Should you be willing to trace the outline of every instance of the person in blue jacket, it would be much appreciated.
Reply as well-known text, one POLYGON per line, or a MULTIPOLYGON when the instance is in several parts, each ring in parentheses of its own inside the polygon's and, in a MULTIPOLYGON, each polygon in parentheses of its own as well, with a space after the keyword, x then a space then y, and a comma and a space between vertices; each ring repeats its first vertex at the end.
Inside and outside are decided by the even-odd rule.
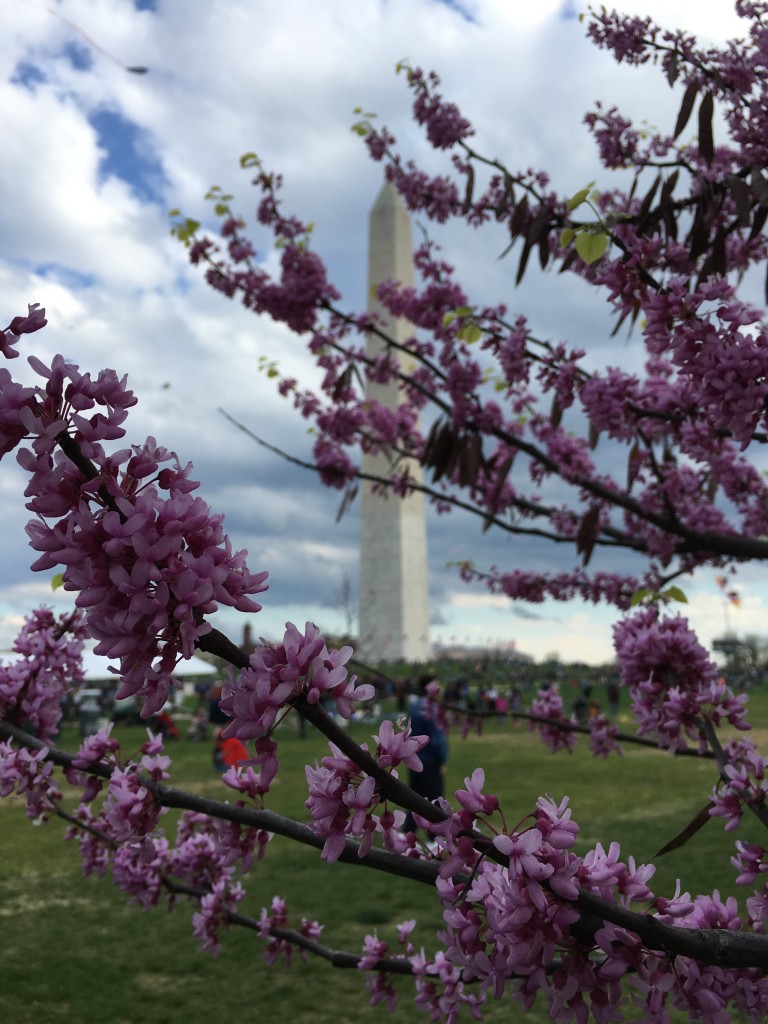
MULTIPOLYGON (((418 756, 424 769, 420 773, 409 769, 409 785, 417 793, 431 802, 444 795, 444 780, 448 749, 447 738, 439 720, 439 710, 433 698, 427 694, 427 687, 432 682, 436 682, 431 674, 420 676, 419 683, 420 696, 413 701, 409 709, 412 735, 417 736, 427 735, 430 741, 419 751, 418 756)), ((417 830, 412 814, 408 811, 403 827, 406 832, 417 830)))

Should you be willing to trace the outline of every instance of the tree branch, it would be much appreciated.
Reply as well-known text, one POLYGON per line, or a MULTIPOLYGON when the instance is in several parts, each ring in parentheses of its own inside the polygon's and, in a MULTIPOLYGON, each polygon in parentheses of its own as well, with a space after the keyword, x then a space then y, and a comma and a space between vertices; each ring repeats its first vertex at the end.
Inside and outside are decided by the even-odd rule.
MULTIPOLYGON (((251 808, 201 796, 159 783, 142 774, 141 783, 161 806, 192 811, 272 833, 320 850, 324 847, 325 838, 300 822, 268 810, 251 808)), ((363 857, 359 856, 359 843, 348 839, 339 860, 345 863, 365 866, 427 885, 433 885, 440 867, 436 861, 402 857, 385 850, 372 848, 363 857)), ((114 770, 111 766, 98 762, 83 768, 75 768, 76 755, 42 742, 23 730, 0 720, 0 737, 10 738, 32 750, 47 749, 46 759, 61 767, 83 772, 108 780, 114 770)), ((86 827, 78 820, 67 816, 66 820, 81 827, 86 827)), ((434 805, 428 804, 433 813, 437 811, 434 805)), ((424 809, 420 797, 417 804, 424 809)))
MULTIPOLYGON (((648 913, 634 912, 581 888, 578 897, 570 902, 586 916, 579 923, 579 941, 593 945, 595 934, 606 920, 636 934, 648 949, 663 951, 668 954, 688 956, 700 962, 727 968, 756 967, 768 970, 768 937, 716 929, 688 929, 664 924, 648 913)), ((154 782, 142 775, 142 782, 161 805, 188 809, 276 833, 317 848, 323 846, 324 840, 298 822, 267 811, 250 809, 204 798, 154 782)), ((439 861, 417 860, 381 850, 370 850, 362 859, 357 856, 358 845, 348 839, 339 859, 346 863, 354 863, 432 885, 441 866, 439 861)), ((359 763, 370 759, 343 730, 337 727, 318 704, 301 709, 308 719, 335 742, 337 738, 344 741, 343 752, 359 763)), ((447 815, 436 806, 413 796, 407 788, 384 773, 395 784, 392 788, 397 792, 402 788, 410 799, 402 806, 409 806, 426 819, 437 823, 447 820, 447 815), (426 803, 431 813, 423 814, 420 808, 426 803)), ((15 739, 31 749, 39 750, 48 746, 15 726, 0 721, 0 735, 15 739)), ((508 866, 508 858, 495 849, 485 837, 472 833, 472 837, 481 844, 484 855, 503 866, 508 866)), ((71 768, 76 755, 49 746, 47 757, 55 764, 71 768)), ((81 770, 107 779, 113 770, 107 765, 95 764, 81 770)), ((383 771, 373 761, 377 774, 383 771)))
MULTIPOLYGON (((293 929, 273 926, 269 928, 267 934, 304 950, 327 961, 335 968, 350 969, 358 969, 363 958, 357 954, 332 948, 293 929)), ((381 971, 392 974, 409 975, 413 974, 413 968, 409 959, 398 957, 387 957, 377 961, 366 970, 373 971, 381 971)), ((225 916, 230 923, 258 932, 263 939, 265 936, 265 928, 259 920, 233 911, 225 911, 225 916)), ((208 894, 204 891, 170 879, 165 879, 164 887, 173 894, 184 895, 199 900, 208 894)))

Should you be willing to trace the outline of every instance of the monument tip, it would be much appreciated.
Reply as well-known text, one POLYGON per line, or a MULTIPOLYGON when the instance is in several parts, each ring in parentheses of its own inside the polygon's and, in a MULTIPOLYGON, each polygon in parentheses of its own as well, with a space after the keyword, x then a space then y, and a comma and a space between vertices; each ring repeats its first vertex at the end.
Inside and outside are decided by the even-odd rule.
POLYGON ((388 209, 406 210, 405 205, 395 185, 387 179, 383 184, 378 194, 371 211, 373 213, 388 209))

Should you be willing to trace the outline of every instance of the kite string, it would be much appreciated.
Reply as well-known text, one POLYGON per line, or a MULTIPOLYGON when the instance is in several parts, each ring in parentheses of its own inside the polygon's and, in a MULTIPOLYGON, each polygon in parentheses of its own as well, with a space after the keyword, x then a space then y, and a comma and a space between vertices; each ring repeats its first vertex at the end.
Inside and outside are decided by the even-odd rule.
POLYGON ((90 46, 108 58, 128 72, 140 74, 145 74, 148 68, 141 66, 129 66, 98 43, 76 23, 62 15, 58 10, 46 3, 42 3, 37 0, 22 0, 27 4, 45 11, 65 24, 80 36, 90 46))

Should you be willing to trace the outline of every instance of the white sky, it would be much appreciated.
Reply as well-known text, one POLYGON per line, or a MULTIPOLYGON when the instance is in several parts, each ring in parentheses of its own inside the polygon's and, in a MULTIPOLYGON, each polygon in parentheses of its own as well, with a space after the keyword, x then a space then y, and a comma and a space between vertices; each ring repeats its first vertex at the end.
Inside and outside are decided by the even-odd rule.
MULTIPOLYGON (((248 547, 253 570, 269 569, 272 584, 252 625, 257 634, 276 636, 287 619, 338 629, 345 623, 338 599, 345 574, 356 580, 356 514, 334 525, 338 496, 256 448, 226 424, 217 411, 222 406, 257 432, 299 455, 309 451, 305 428, 257 369, 259 356, 277 359, 282 369, 305 376, 306 364, 298 340, 209 290, 169 233, 169 207, 206 220, 205 191, 215 183, 236 194, 240 211, 251 216, 255 199, 237 160, 244 151, 257 150, 267 166, 286 175, 286 207, 317 224, 314 243, 350 309, 365 306, 366 217, 381 183, 381 172, 349 129, 356 105, 378 113, 410 156, 424 156, 424 145, 408 118, 409 96, 393 67, 402 58, 441 74, 444 91, 478 127, 477 147, 514 168, 544 167, 563 191, 574 192, 600 173, 581 119, 597 98, 662 127, 672 124, 680 98, 653 69, 621 69, 586 42, 572 3, 465 0, 470 19, 438 0, 226 0, 172 0, 132 5, 126 0, 63 0, 59 4, 6 0, 0 7, 0 121, 4 149, 0 165, 0 278, 4 323, 37 300, 47 307, 51 325, 24 345, 63 353, 91 371, 106 365, 128 373, 141 405, 129 421, 128 442, 140 442, 150 433, 194 463, 207 501, 225 516, 236 547, 248 547), (118 62, 149 66, 146 76, 127 75, 118 62), (102 50, 87 45, 69 21, 88 34, 102 50)), ((467 557, 512 568, 531 556, 517 542, 480 536, 474 523, 450 516, 430 524, 433 639, 510 643, 539 658, 555 650, 565 658, 597 662, 609 659, 612 610, 552 603, 526 609, 462 585, 445 563, 467 557)), ((607 358, 605 322, 582 292, 560 278, 534 276, 517 294, 510 286, 516 262, 497 262, 499 237, 467 238, 450 229, 441 241, 477 300, 506 301, 515 312, 528 312, 538 333, 566 338, 570 330, 594 345, 594 359, 607 358)), ((0 647, 8 645, 22 615, 39 602, 56 603, 47 579, 29 574, 20 475, 8 459, 0 468, 0 647)), ((726 0, 652 0, 623 7, 717 41, 740 33, 740 24, 726 0)), ((706 642, 724 631, 726 611, 710 576, 688 585, 691 618, 706 642)), ((732 629, 762 633, 767 595, 756 567, 740 573, 743 608, 728 612, 732 629)), ((540 567, 574 565, 560 550, 536 549, 540 567)), ((243 624, 226 616, 218 624, 238 636, 243 624)))

